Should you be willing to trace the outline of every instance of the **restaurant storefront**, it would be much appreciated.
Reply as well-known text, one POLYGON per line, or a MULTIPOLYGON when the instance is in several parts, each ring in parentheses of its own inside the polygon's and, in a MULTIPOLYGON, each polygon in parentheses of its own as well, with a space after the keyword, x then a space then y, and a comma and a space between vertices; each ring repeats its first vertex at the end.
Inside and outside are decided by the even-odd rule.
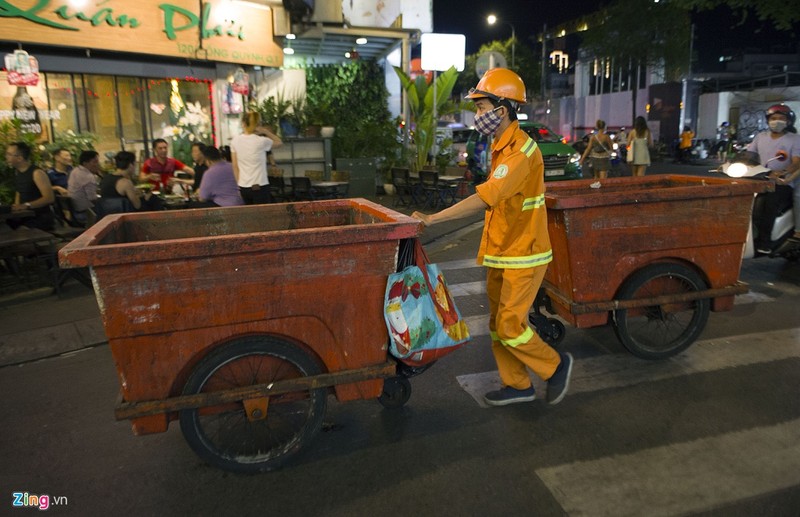
POLYGON ((234 91, 229 81, 239 71, 252 71, 252 67, 278 67, 282 65, 282 50, 272 39, 273 15, 269 7, 239 1, 219 0, 200 4, 190 0, 173 0, 169 3, 111 0, 86 3, 79 9, 77 2, 0 0, 4 15, 0 20, 0 51, 4 54, 25 48, 39 68, 36 85, 9 85, 7 71, 0 72, 0 120, 19 119, 25 132, 34 133, 39 141, 52 141, 69 133, 89 132, 99 137, 95 148, 102 153, 127 149, 144 155, 153 139, 164 138, 170 142, 173 154, 186 157, 193 141, 218 144, 229 136, 221 134, 231 124, 225 119, 238 116, 247 97, 234 91))

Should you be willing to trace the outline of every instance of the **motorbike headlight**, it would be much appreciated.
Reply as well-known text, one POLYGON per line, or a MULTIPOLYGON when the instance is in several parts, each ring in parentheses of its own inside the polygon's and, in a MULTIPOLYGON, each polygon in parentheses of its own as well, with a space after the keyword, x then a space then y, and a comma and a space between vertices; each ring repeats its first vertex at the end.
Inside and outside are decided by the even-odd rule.
POLYGON ((619 146, 616 142, 614 144, 613 142, 612 149, 616 151, 617 149, 618 151, 619 146))
POLYGON ((580 161, 580 156, 582 156, 578 153, 573 153, 570 157, 569 162, 572 163, 576 163, 580 161))

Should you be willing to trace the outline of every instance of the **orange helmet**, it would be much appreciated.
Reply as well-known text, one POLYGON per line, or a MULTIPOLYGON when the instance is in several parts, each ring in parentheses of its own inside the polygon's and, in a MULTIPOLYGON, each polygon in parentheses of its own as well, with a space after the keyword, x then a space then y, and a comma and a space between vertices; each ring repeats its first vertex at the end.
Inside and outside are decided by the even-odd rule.
POLYGON ((525 86, 522 80, 517 74, 510 70, 503 68, 495 68, 487 71, 480 80, 475 88, 470 89, 469 93, 466 98, 471 99, 475 99, 488 97, 494 100, 507 100, 522 104, 526 104, 526 95, 525 86))

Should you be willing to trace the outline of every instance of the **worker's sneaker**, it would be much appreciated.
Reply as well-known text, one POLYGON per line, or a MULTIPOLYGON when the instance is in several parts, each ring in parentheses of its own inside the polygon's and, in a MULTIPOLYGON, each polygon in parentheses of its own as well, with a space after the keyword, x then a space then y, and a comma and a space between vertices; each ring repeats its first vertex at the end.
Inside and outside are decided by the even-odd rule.
POLYGON ((559 353, 561 361, 555 372, 547 382, 548 386, 547 395, 547 400, 550 405, 555 405, 562 401, 568 390, 573 364, 573 357, 568 353, 559 353))
POLYGON ((483 398, 487 404, 493 406, 503 406, 516 403, 530 402, 535 400, 535 391, 533 385, 526 389, 519 390, 509 386, 502 387, 502 389, 486 393, 483 398))

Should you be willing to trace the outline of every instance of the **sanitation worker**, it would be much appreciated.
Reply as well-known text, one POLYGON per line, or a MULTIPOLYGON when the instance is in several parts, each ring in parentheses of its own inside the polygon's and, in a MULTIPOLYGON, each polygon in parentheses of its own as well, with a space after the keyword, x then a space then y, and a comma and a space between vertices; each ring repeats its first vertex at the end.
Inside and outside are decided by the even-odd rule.
POLYGON ((558 352, 543 341, 529 324, 528 314, 552 257, 552 251, 547 230, 543 158, 536 142, 520 129, 516 114, 517 107, 526 102, 525 85, 517 74, 507 69, 496 68, 486 72, 468 96, 476 105, 475 127, 478 132, 495 137, 492 144, 492 169, 486 182, 476 186, 476 193, 443 211, 429 215, 418 212, 411 214, 427 226, 485 211, 485 221, 477 262, 487 268, 487 291, 490 309, 489 325, 492 339, 492 348, 503 387, 484 395, 485 402, 493 407, 536 400, 527 367, 547 382, 547 401, 551 404, 558 404, 567 393, 573 364, 572 354, 558 352))

